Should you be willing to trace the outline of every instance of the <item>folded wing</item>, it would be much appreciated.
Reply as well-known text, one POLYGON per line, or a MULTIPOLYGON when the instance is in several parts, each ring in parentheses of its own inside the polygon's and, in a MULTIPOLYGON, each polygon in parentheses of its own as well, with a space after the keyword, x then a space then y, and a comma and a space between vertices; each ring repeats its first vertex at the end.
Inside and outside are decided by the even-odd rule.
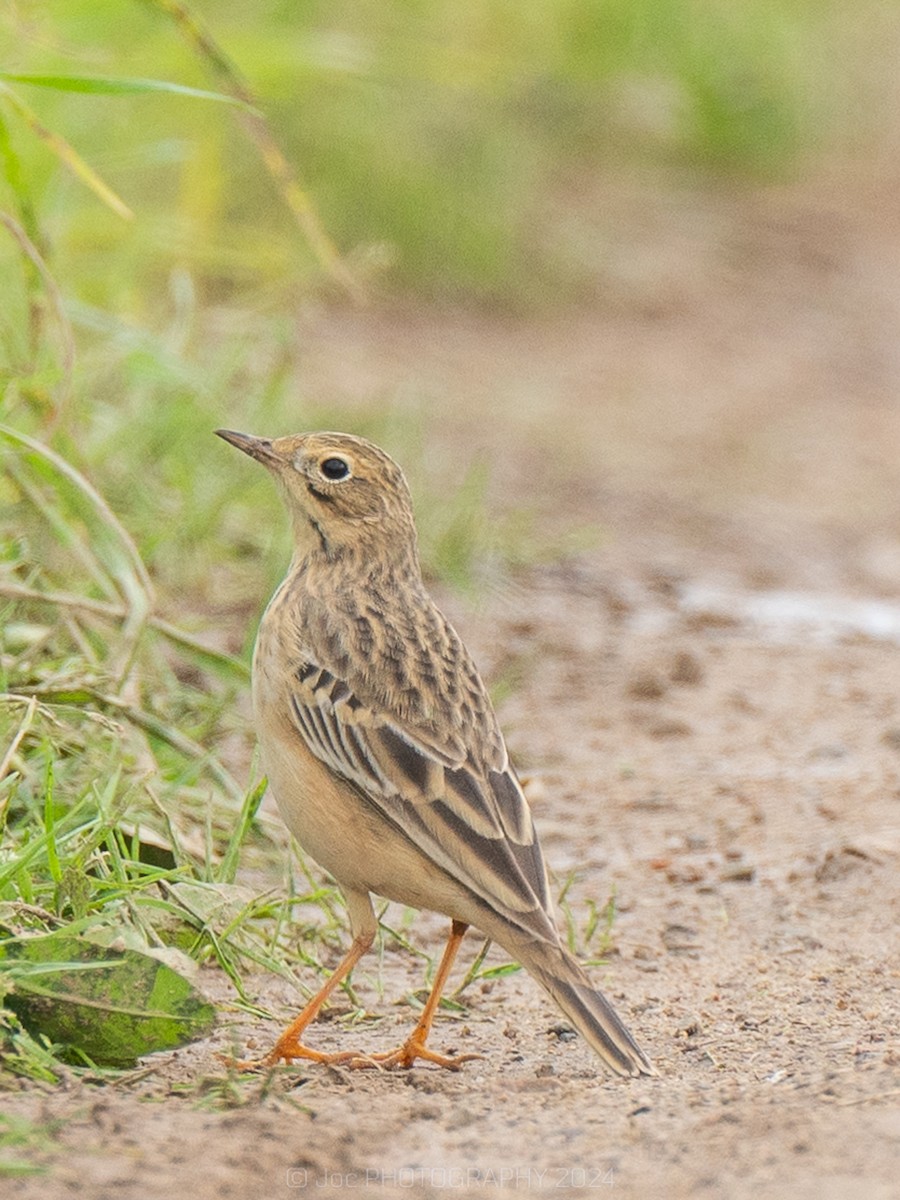
POLYGON ((417 730, 393 714, 373 710, 359 699, 349 684, 318 664, 309 662, 299 671, 291 698, 294 725, 316 757, 345 779, 358 787, 383 814, 445 871, 531 936, 556 941, 546 871, 527 804, 498 732, 488 762, 480 762, 465 738, 457 735, 440 741, 432 727, 417 730))

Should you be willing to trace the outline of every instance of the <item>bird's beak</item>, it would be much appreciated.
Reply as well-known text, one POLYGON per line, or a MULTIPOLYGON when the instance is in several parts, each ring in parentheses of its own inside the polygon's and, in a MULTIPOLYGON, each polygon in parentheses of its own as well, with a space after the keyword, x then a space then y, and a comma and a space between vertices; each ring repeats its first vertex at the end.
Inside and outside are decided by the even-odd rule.
POLYGON ((276 468, 282 465, 282 460, 273 447, 272 440, 230 430, 219 429, 214 432, 220 437, 270 469, 276 468))

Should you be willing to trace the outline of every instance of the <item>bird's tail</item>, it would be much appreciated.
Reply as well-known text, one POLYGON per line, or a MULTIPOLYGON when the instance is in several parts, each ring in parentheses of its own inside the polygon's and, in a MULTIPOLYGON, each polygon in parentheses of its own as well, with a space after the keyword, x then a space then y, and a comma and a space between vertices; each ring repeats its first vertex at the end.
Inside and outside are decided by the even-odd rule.
POLYGON ((604 995, 594 987, 581 967, 562 946, 536 941, 527 947, 517 947, 517 956, 526 968, 544 988, 571 1023, 591 1046, 610 1070, 622 1076, 657 1075, 656 1071, 604 995))

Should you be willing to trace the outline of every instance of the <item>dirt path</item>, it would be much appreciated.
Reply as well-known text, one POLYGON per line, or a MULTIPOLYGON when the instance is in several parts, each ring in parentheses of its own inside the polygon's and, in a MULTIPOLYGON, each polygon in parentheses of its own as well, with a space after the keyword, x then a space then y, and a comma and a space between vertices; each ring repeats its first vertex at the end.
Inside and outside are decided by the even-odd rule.
MULTIPOLYGON (((648 197, 638 209, 624 184, 605 196, 605 212, 620 212, 618 242, 607 247, 608 289, 580 311, 537 323, 458 317, 322 314, 306 322, 306 384, 340 409, 402 388, 425 397, 438 444, 467 459, 475 447, 492 455, 500 500, 528 497, 550 532, 586 518, 603 523, 604 543, 565 567, 528 569, 472 606, 451 597, 446 605, 491 678, 515 681, 500 710, 514 756, 527 775, 545 853, 560 877, 578 871, 570 902, 581 922, 588 899, 617 898, 611 952, 595 973, 657 1063, 661 1078, 624 1083, 602 1077, 582 1043, 559 1038, 556 1014, 528 979, 518 974, 477 989, 463 1018, 443 1017, 434 1044, 483 1053, 456 1076, 420 1069, 399 1077, 304 1069, 229 1112, 179 1097, 178 1082, 217 1072, 214 1050, 276 1032, 248 1020, 162 1062, 148 1079, 124 1089, 78 1087, 4 1097, 5 1111, 61 1121, 49 1175, 5 1182, 8 1197, 89 1196, 98 1200, 375 1194, 430 1196, 542 1191, 584 1195, 888 1200, 900 1176, 900 517, 900 285, 898 232, 872 189, 855 207, 830 185, 813 194, 648 197)), ((391 1003, 422 980, 418 963, 389 948, 377 996, 375 968, 358 976, 360 994, 385 1020, 352 1036, 376 1047, 397 1041, 412 1012, 391 1003)), ((441 922, 421 916, 415 936, 432 951, 440 945, 441 922)), ((318 1045, 339 1046, 348 1033, 332 1021, 317 1030, 318 1045)), ((293 1000, 264 978, 260 994, 287 1014, 293 1000)))

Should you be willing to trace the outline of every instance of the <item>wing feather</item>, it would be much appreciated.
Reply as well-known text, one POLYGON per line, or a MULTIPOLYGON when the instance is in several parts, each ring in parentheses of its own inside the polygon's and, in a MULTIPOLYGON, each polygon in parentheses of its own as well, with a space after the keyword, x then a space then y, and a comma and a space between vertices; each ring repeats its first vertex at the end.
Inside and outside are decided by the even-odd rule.
POLYGON ((359 789, 398 828, 453 877, 532 935, 554 936, 546 871, 525 797, 501 744, 500 767, 476 762, 471 754, 461 762, 461 731, 453 731, 453 745, 441 746, 430 729, 424 736, 390 714, 376 712, 360 701, 349 684, 317 664, 306 663, 297 674, 291 701, 296 728, 316 757, 359 789))

